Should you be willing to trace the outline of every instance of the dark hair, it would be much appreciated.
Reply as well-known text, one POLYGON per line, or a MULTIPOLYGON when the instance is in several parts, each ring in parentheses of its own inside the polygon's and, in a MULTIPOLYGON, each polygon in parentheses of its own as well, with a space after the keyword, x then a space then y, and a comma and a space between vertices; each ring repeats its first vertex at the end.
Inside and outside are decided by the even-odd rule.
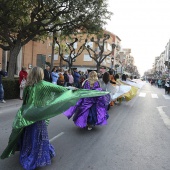
POLYGON ((113 75, 113 70, 109 70, 109 74, 112 75, 113 75))
POLYGON ((114 76, 115 80, 119 79, 119 75, 117 74, 114 76))
POLYGON ((53 66, 52 72, 56 69, 58 68, 54 67, 53 66))
POLYGON ((122 76, 122 81, 126 81, 126 75, 124 73, 122 76))
POLYGON ((103 75, 103 81, 106 85, 110 80, 110 76, 108 72, 105 72, 103 75))

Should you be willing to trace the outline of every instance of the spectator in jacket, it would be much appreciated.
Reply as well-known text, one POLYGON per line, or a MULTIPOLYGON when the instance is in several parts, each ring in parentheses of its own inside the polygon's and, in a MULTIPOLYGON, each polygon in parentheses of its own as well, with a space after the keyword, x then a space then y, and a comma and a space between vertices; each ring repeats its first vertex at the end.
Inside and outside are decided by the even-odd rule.
POLYGON ((51 74, 52 82, 53 84, 57 84, 57 83, 59 76, 57 70, 57 68, 55 66, 52 70, 51 74))
POLYGON ((165 82, 165 94, 169 94, 170 90, 170 82, 168 78, 167 78, 165 82))
POLYGON ((72 86, 74 82, 74 78, 73 78, 71 70, 69 70, 68 73, 69 81, 68 86, 72 86))
POLYGON ((26 70, 26 67, 22 67, 21 71, 19 73, 19 84, 21 84, 21 82, 23 79, 23 78, 27 79, 27 76, 28 74, 26 70))
POLYGON ((44 80, 48 82, 52 82, 52 80, 50 70, 50 66, 48 65, 46 65, 46 68, 44 70, 44 80))
POLYGON ((74 71, 74 76, 73 74, 74 80, 75 87, 80 88, 80 75, 77 70, 76 68, 74 71))
POLYGON ((22 100, 23 96, 23 92, 25 85, 28 73, 27 74, 26 67, 22 67, 22 69, 19 73, 19 78, 20 92, 20 100, 22 100))
POLYGON ((61 68, 58 73, 59 76, 57 84, 61 86, 64 86, 64 80, 65 82, 64 77, 64 70, 61 68))
POLYGON ((69 80, 68 71, 66 70, 63 75, 64 75, 64 86, 68 86, 69 80))

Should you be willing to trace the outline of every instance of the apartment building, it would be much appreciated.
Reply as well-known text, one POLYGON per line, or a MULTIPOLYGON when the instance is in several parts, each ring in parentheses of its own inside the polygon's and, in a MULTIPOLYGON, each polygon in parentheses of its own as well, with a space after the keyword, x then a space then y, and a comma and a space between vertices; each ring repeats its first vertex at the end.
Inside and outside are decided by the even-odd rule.
MULTIPOLYGON (((17 58, 16 69, 15 68, 15 73, 17 76, 20 70, 21 70, 22 66, 24 66, 28 69, 29 69, 33 66, 38 66, 43 67, 45 62, 45 61, 49 61, 49 57, 48 57, 51 53, 51 48, 50 44, 51 40, 49 39, 48 38, 45 42, 39 41, 38 42, 32 41, 28 42, 25 46, 22 47, 19 54, 17 58)), ((2 65, 5 65, 5 70, 8 70, 9 55, 9 51, 6 51, 4 56, 2 58, 2 54, 3 52, 1 48, 0 51, 0 63, 2 63, 2 65)))
POLYGON ((132 67, 136 67, 134 65, 134 58, 135 57, 131 56, 131 49, 129 48, 123 48, 118 52, 117 52, 116 56, 115 65, 117 65, 117 73, 123 74, 124 73, 130 75, 132 74, 129 72, 127 72, 131 70, 132 73, 132 67))
MULTIPOLYGON (((23 66, 27 67, 29 69, 33 66, 39 66, 43 68, 44 68, 45 62, 51 62, 52 46, 52 40, 51 38, 47 38, 47 40, 43 42, 42 41, 34 42, 36 41, 31 41, 24 46, 22 48, 17 58, 17 62, 15 72, 17 76, 22 67, 23 66)), ((112 50, 112 44, 114 43, 118 45, 114 50, 110 56, 106 57, 106 58, 101 65, 101 69, 103 69, 110 68, 112 63, 111 59, 119 50, 119 49, 121 42, 120 38, 112 33, 107 31, 103 31, 107 34, 110 34, 110 38, 104 43, 104 54, 109 54, 112 50)), ((80 56, 78 56, 73 64, 73 68, 77 68, 77 69, 82 71, 91 70, 96 70, 96 62, 91 58, 90 57, 87 51, 88 50, 84 50, 80 56)), ((91 36, 87 38, 87 34, 86 36, 85 34, 81 36, 81 41, 79 41, 74 44, 74 48, 75 48, 77 52, 78 50, 86 38, 89 39, 87 43, 93 50, 98 51, 100 51, 98 47, 95 43, 90 41, 91 37, 94 37, 94 41, 97 38, 96 35, 91 35, 91 36)), ((54 66, 60 66, 65 69, 68 69, 68 65, 67 62, 63 61, 55 50, 54 59, 54 66)), ((2 63, 6 70, 8 69, 9 53, 10 52, 5 52, 5 54, 2 58, 2 54, 3 52, 1 48, 0 51, 0 63, 2 63)), ((69 54, 65 52, 63 57, 67 58, 69 54)), ((102 43, 102 39, 101 37, 101 41, 102 43)))

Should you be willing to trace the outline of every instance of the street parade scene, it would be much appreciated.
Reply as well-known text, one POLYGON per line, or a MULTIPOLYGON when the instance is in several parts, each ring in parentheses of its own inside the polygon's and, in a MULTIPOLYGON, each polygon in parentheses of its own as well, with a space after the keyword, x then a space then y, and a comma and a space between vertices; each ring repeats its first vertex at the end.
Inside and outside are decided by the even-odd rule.
POLYGON ((169 30, 158 26, 160 21, 162 26, 168 24, 162 18, 168 19, 168 1, 164 2, 158 0, 153 3, 147 1, 123 0, 95 0, 91 1, 83 0, 76 1, 40 0, 25 0, 21 1, 11 0, 0 0, 0 119, 0 170, 122 170, 170 170, 170 134, 170 84, 170 47, 169 30), (162 11, 161 18, 158 8, 162 11))

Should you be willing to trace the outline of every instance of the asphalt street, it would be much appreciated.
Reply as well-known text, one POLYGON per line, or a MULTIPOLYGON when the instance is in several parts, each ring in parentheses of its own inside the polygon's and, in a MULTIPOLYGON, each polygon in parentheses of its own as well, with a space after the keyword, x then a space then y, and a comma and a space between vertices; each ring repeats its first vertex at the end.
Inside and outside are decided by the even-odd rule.
MULTIPOLYGON (((72 120, 68 120, 64 115, 57 116, 51 119, 48 128, 49 134, 49 138, 56 151, 56 157, 52 159, 52 165, 42 168, 38 168, 38 170, 170 170, 170 127, 170 96, 164 94, 164 89, 160 89, 147 83, 143 88, 139 90, 137 96, 128 102, 123 101, 120 105, 112 107, 109 111, 108 126, 96 126, 90 132, 86 129, 80 129, 75 126, 72 120)), ((9 102, 9 106, 0 104, 0 154, 7 144, 10 133, 13 120, 17 111, 21 104, 21 101, 17 102, 13 104, 9 102)), ((19 163, 19 153, 17 153, 6 160, 0 160, 0 170, 23 170, 19 163)))

